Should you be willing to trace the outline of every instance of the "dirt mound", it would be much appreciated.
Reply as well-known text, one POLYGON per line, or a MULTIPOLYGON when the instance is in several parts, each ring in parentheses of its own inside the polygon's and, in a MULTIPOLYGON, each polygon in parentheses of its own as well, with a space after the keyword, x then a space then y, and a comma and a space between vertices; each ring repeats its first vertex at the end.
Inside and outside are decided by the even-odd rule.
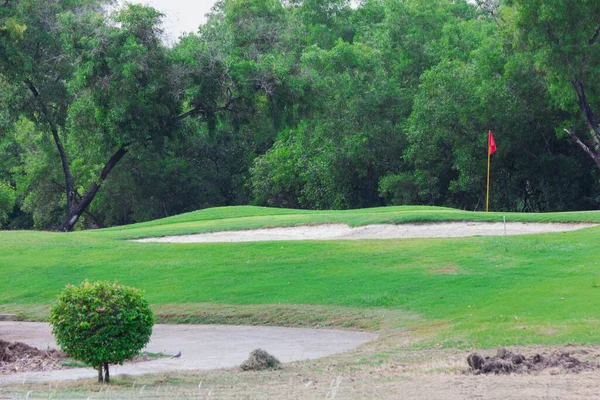
POLYGON ((245 371, 257 371, 269 369, 276 369, 280 368, 280 361, 266 351, 261 349, 256 349, 250 353, 249 358, 241 364, 240 368, 245 371))
POLYGON ((495 374, 526 373, 548 369, 553 369, 557 374, 559 370, 576 373, 588 370, 594 370, 600 368, 597 363, 582 361, 574 357, 568 352, 560 350, 548 355, 544 355, 536 354, 529 357, 500 348, 497 352, 497 355, 492 357, 483 357, 476 353, 472 353, 467 357, 467 361, 471 369, 470 372, 476 375, 483 374, 495 374))
POLYGON ((60 362, 67 359, 67 355, 57 350, 40 350, 36 348, 20 342, 8 342, 0 339, 0 374, 4 374, 29 371, 42 371, 61 368, 60 362))

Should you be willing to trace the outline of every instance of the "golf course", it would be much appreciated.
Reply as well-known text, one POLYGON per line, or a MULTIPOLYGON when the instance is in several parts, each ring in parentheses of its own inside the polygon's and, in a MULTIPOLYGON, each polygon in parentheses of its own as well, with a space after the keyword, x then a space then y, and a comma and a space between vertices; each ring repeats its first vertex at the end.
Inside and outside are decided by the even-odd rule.
MULTIPOLYGON (((477 213, 437 207, 392 207, 344 211, 304 211, 243 206, 207 209, 159 220, 116 228, 60 233, 22 231, 0 232, 0 263, 4 275, 0 295, 0 313, 13 313, 23 321, 45 321, 58 293, 67 285, 88 281, 108 280, 142 289, 159 323, 182 324, 254 325, 352 330, 378 333, 379 339, 343 355, 323 359, 343 359, 342 368, 377 374, 400 358, 416 369, 425 368, 427 374, 466 371, 466 361, 456 359, 465 351, 490 349, 499 346, 548 349, 567 346, 593 347, 600 342, 599 305, 595 300, 600 286, 600 273, 596 252, 600 228, 589 225, 600 222, 599 212, 581 212, 538 214, 500 213, 477 213), (130 239, 263 228, 341 224, 354 227, 375 224, 421 224, 442 223, 452 230, 452 221, 501 222, 506 218, 510 222, 584 224, 584 229, 542 234, 375 240, 271 241, 235 243, 139 243, 130 239), (430 357, 441 364, 432 367, 430 357)), ((233 381, 263 387, 272 376, 266 373, 258 377, 227 370, 200 373, 222 389, 233 381)), ((289 363, 287 375, 308 369, 327 381, 329 360, 289 363)), ((40 393, 67 396, 89 392, 89 380, 69 382, 50 392, 39 383, 40 393)), ((168 382, 182 397, 198 375, 178 371, 168 382)), ((123 378, 114 390, 123 390, 123 395, 137 395, 134 381, 123 378)), ((165 374, 146 376, 148 386, 162 387, 165 374)), ((34 383, 24 388, 11 388, 13 394, 36 388, 34 383)), ((363 390, 376 393, 375 386, 368 384, 363 390)))
POLYGON ((59 399, 510 399, 600 399, 600 0, 0 0, 0 400, 59 399))
MULTIPOLYGON (((410 325, 414 329, 435 325, 437 331, 420 342, 423 346, 464 347, 487 347, 500 345, 553 344, 591 344, 600 342, 598 318, 600 305, 594 300, 600 287, 600 272, 596 251, 600 228, 589 228, 570 232, 532 235, 426 239, 183 244, 130 242, 124 239, 268 227, 339 223, 357 226, 369 224, 447 221, 501 221, 504 215, 467 212, 444 208, 414 207, 394 207, 348 211, 313 212, 253 207, 227 207, 204 210, 156 221, 117 228, 69 233, 23 232, 0 232, 3 279, 0 301, 2 311, 15 313, 27 320, 45 320, 50 304, 67 284, 78 284, 85 280, 112 280, 142 289, 160 319, 166 322, 194 322, 243 323, 305 327, 321 326, 378 330, 386 324, 410 325), (372 317, 370 310, 384 310, 398 316, 391 320, 372 317), (337 306, 345 309, 344 315, 333 311, 337 306), (322 313, 309 311, 316 307, 324 307, 322 313)), ((600 212, 577 212, 549 214, 505 214, 507 220, 534 222, 600 222, 600 212)))

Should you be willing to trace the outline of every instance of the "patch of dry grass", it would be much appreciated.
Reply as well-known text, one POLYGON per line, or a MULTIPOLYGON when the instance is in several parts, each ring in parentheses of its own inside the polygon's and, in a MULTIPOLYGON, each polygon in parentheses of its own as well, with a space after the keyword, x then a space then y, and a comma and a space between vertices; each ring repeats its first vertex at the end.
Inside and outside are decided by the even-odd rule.
MULTIPOLYGON (((375 331, 392 328, 402 328, 413 325, 422 321, 417 313, 379 308, 361 308, 332 306, 281 304, 249 305, 236 305, 212 303, 174 303, 170 304, 155 304, 150 305, 155 315, 155 323, 215 324, 230 325, 273 326, 309 328, 349 329, 354 330, 375 331)), ((43 322, 47 321, 50 305, 22 304, 2 304, 0 308, 0 313, 15 314, 18 320, 43 322)))
POLYGON ((47 321, 49 315, 50 305, 44 304, 0 304, 0 314, 15 314, 17 320, 24 321, 47 321))
POLYGON ((187 303, 183 304, 161 304, 152 306, 157 323, 184 323, 207 324, 246 325, 279 326, 288 327, 345 329, 375 331, 396 328, 404 328, 422 321, 418 314, 400 310, 394 310, 379 308, 358 308, 334 306, 279 304, 253 305, 237 305, 206 303, 187 303))
MULTIPOLYGON (((563 375, 537 374, 516 376, 486 377, 464 375, 467 352, 450 349, 409 350, 407 346, 415 339, 409 331, 399 331, 384 333, 379 340, 347 353, 318 360, 297 362, 284 364, 282 370, 254 372, 243 372, 238 369, 228 369, 192 372, 175 372, 157 375, 114 377, 112 385, 100 385, 92 380, 73 381, 48 384, 24 385, 14 385, 0 390, 0 397, 37 399, 41 398, 82 399, 90 398, 97 399, 263 399, 267 398, 284 399, 386 399, 409 398, 423 399, 442 398, 465 398, 477 395, 489 398, 592 398, 597 395, 597 381, 600 376, 599 372, 563 375)), ((517 351, 551 352, 556 348, 537 347, 513 348, 517 351)), ((600 348, 586 348, 590 359, 598 361, 600 357, 600 348)), ((569 349, 574 352, 582 349, 574 347, 569 349)))

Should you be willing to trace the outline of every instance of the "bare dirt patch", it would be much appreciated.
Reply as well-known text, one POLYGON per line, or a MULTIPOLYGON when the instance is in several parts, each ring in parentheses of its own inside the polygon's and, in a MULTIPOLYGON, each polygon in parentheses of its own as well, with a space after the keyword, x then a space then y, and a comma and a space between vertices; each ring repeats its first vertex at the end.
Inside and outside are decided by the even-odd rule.
MULTIPOLYGON (((499 348, 495 357, 483 357, 476 353, 470 354, 467 358, 471 373, 475 375, 484 374, 521 374, 542 371, 548 369, 553 369, 550 373, 554 375, 562 372, 575 373, 592 370, 596 370, 600 367, 597 363, 583 361, 576 357, 574 353, 563 350, 557 350, 548 355, 544 355, 537 353, 531 356, 527 357, 519 353, 513 353, 503 348, 499 348)), ((585 350, 581 350, 583 356, 588 354, 585 350)))
POLYGON ((190 235, 169 236, 157 238, 138 239, 133 241, 142 242, 199 243, 276 241, 321 240, 344 240, 432 238, 482 236, 518 235, 563 232, 597 226, 596 224, 576 223, 529 223, 511 222, 506 224, 500 223, 474 222, 446 222, 444 223, 404 224, 380 224, 357 227, 350 227, 344 224, 333 224, 287 227, 282 227, 235 231, 223 231, 190 235))
POLYGON ((68 358, 66 354, 58 350, 54 349, 40 350, 36 348, 20 342, 8 342, 0 339, 0 374, 5 374, 21 372, 40 371, 45 371, 57 369, 62 369, 61 362, 68 358))
MULTIPOLYGON (((8 342, 0 339, 0 375, 4 375, 33 372, 43 372, 76 368, 89 368, 83 363, 71 360, 68 355, 57 349, 48 347, 45 351, 21 342, 8 342)), ((138 363, 152 361, 163 356, 160 354, 154 354, 152 358, 145 352, 131 359, 128 363, 138 363)))

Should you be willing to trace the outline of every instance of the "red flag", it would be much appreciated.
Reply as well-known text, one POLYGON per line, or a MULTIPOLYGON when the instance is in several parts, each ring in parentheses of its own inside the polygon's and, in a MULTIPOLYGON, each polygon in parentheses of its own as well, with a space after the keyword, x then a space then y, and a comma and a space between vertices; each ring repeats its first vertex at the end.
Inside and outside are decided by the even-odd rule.
POLYGON ((489 131, 488 140, 488 147, 489 155, 494 154, 492 153, 496 152, 496 146, 492 132, 493 131, 489 131))

